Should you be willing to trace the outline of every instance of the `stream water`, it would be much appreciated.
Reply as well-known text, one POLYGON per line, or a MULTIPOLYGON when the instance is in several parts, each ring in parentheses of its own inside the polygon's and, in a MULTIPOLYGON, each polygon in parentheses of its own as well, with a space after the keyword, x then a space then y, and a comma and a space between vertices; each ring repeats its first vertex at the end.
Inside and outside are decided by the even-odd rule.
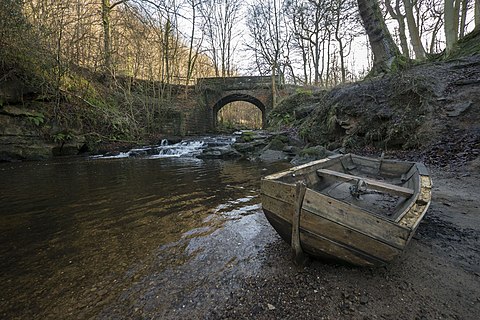
POLYGON ((0 319, 77 319, 94 318, 107 319, 130 318, 189 318, 193 309, 207 308, 209 299, 227 294, 235 285, 235 277, 243 273, 252 273, 261 261, 254 258, 267 243, 272 241, 272 231, 263 216, 259 197, 259 183, 261 176, 285 168, 288 164, 266 164, 242 161, 202 160, 194 158, 190 149, 188 155, 162 157, 158 155, 144 157, 71 159, 46 162, 0 163, 0 319))

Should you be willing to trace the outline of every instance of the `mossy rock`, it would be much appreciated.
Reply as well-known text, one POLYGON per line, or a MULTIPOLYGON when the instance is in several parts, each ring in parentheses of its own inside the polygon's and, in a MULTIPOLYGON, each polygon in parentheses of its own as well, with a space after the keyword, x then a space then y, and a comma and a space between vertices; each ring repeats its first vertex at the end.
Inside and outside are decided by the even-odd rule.
POLYGON ((285 135, 278 135, 273 139, 276 139, 284 143, 288 143, 289 141, 289 137, 285 135))
POLYGON ((281 151, 286 145, 286 143, 281 139, 277 136, 271 141, 268 147, 268 149, 281 151))
POLYGON ((301 151, 300 152, 300 156, 305 156, 318 158, 322 158, 327 156, 327 151, 325 147, 321 146, 313 146, 315 147, 310 147, 306 148, 301 151))
POLYGON ((245 131, 247 132, 243 132, 241 138, 245 142, 250 142, 254 140, 254 135, 256 134, 252 131, 245 131))

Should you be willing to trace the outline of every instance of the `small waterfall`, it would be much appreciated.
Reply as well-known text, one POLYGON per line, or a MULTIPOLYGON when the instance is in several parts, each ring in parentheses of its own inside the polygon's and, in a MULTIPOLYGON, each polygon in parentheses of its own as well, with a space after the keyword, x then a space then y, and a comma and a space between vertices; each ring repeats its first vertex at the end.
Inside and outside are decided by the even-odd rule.
POLYGON ((194 157, 202 153, 202 150, 205 145, 204 141, 195 141, 197 140, 189 141, 182 141, 176 144, 171 145, 163 144, 163 139, 160 146, 156 147, 156 149, 159 152, 155 155, 151 155, 150 158, 156 158, 179 157, 194 157))
POLYGON ((112 154, 110 154, 91 156, 95 159, 111 159, 118 158, 139 157, 151 159, 164 158, 193 158, 200 155, 205 149, 210 147, 227 146, 233 144, 237 138, 230 136, 217 136, 215 137, 204 137, 187 139, 175 144, 170 145, 167 139, 162 139, 159 145, 155 146, 148 146, 132 149, 127 152, 123 152, 112 154))

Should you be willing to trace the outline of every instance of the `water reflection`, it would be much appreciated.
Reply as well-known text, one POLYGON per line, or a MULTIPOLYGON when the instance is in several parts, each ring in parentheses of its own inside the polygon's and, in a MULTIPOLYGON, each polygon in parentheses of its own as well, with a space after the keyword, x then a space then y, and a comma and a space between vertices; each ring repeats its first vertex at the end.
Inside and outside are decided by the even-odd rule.
POLYGON ((258 236, 260 202, 258 194, 260 176, 279 169, 274 167, 265 172, 261 165, 243 161, 234 162, 168 159, 113 159, 100 161, 61 161, 41 163, 0 164, 0 200, 2 204, 0 211, 0 281, 2 285, 0 307, 2 318, 55 318, 86 318, 91 317, 124 318, 137 312, 151 316, 172 316, 177 304, 184 303, 188 292, 200 296, 202 279, 208 277, 226 278, 225 271, 255 252, 254 238, 258 236))

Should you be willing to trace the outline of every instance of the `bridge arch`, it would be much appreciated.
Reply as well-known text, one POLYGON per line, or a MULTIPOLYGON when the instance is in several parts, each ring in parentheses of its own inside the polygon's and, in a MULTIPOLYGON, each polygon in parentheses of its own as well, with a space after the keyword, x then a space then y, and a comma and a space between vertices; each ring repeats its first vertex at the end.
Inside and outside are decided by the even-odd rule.
POLYGON ((266 123, 267 109, 263 102, 256 98, 250 95, 241 93, 233 93, 226 96, 217 101, 213 107, 213 129, 216 130, 218 123, 218 112, 226 105, 232 102, 241 101, 248 102, 256 106, 261 111, 262 115, 262 128, 266 128, 266 123))

